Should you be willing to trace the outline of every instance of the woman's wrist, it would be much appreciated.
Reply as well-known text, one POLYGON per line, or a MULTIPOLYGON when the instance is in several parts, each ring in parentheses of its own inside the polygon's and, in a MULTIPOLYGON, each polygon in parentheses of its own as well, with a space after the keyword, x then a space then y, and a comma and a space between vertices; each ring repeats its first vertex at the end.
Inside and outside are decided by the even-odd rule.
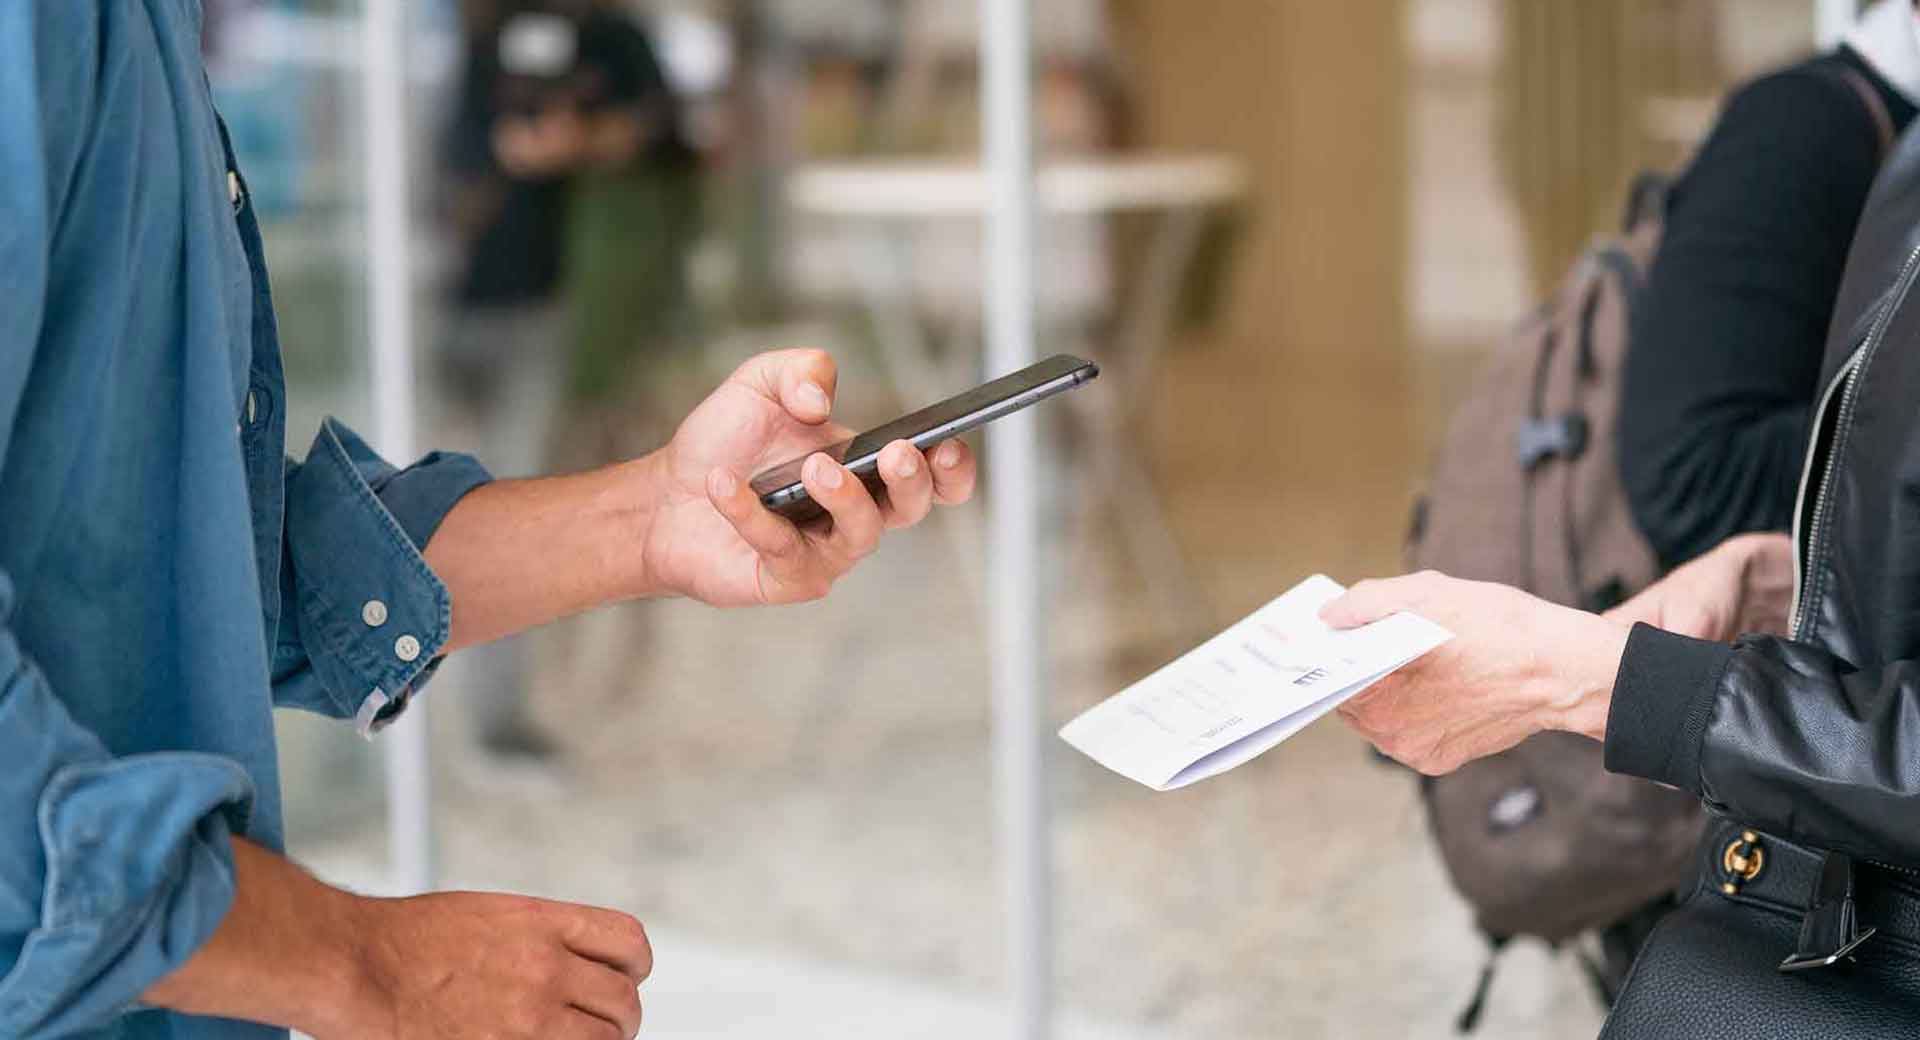
POLYGON ((1550 683, 1544 691, 1545 705, 1540 714, 1540 729, 1574 732, 1602 741, 1605 736, 1613 689, 1631 632, 1632 625, 1577 611, 1579 620, 1563 645, 1552 650, 1555 662, 1550 683))

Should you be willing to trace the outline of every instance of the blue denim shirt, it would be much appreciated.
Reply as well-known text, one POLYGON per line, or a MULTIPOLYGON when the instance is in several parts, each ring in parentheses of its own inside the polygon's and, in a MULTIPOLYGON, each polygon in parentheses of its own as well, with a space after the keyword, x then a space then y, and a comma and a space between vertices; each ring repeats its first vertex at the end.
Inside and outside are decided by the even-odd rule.
POLYGON ((326 423, 302 464, 285 458, 283 377, 257 227, 210 101, 199 54, 199 0, 6 0, 0 3, 0 763, 0 1036, 262 1038, 279 1031, 138 1008, 145 987, 185 961, 218 924, 232 899, 232 834, 278 849, 282 840, 272 707, 295 706, 373 725, 392 717, 428 676, 449 631, 449 597, 418 551, 458 498, 488 478, 470 458, 434 455, 396 472, 340 424, 326 423))

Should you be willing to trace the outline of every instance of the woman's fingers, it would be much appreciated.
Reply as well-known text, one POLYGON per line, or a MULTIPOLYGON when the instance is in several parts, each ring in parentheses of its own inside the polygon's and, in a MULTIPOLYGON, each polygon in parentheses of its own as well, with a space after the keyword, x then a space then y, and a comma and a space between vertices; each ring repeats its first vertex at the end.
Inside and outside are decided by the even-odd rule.
POLYGON ((1391 578, 1363 580, 1354 584, 1342 595, 1324 606, 1319 615, 1322 621, 1336 629, 1347 629, 1370 623, 1404 610, 1415 610, 1427 597, 1429 589, 1438 576, 1428 571, 1391 578))

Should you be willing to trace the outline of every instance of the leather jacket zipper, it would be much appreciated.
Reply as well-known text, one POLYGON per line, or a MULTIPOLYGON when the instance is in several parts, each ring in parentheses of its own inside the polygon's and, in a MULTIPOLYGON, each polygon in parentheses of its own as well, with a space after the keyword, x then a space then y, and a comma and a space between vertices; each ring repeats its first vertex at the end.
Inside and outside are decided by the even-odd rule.
POLYGON ((1802 637, 1801 619, 1804 614, 1803 601, 1807 594, 1805 577, 1808 565, 1810 538, 1805 525, 1810 518, 1817 524, 1819 506, 1828 491, 1831 471, 1830 459, 1820 459, 1822 439, 1827 429, 1828 414, 1837 393, 1850 386, 1864 348, 1857 348, 1847 359, 1823 393, 1812 415, 1812 433, 1806 452, 1793 521, 1794 589, 1791 602, 1792 611, 1788 631, 1794 640, 1802 637), (1813 482, 1816 463, 1820 463, 1819 496, 1810 511, 1807 493, 1813 482))
MULTIPOLYGON (((1789 633, 1796 642, 1805 639, 1812 598, 1810 571, 1824 546, 1826 510, 1843 441, 1859 393, 1859 379, 1883 339, 1896 307, 1903 302, 1914 280, 1916 264, 1920 262, 1920 246, 1909 252, 1894 290, 1875 319, 1860 347, 1848 358, 1824 392, 1813 416, 1812 434, 1796 506, 1794 526, 1795 588, 1789 633), (1840 396, 1840 408, 1826 456, 1822 461, 1819 487, 1809 517, 1799 513, 1807 507, 1806 491, 1811 480, 1828 409, 1837 390, 1840 396), (1806 539, 1800 538, 1803 521, 1806 525, 1806 539)), ((1868 859, 1870 866, 1912 879, 1920 879, 1920 869, 1868 859)))
POLYGON ((1920 261, 1920 247, 1915 247, 1908 255, 1894 289, 1881 308, 1862 343, 1830 384, 1816 413, 1799 506, 1805 506, 1805 484, 1812 474, 1812 460, 1819 450, 1826 410, 1836 387, 1840 393, 1840 409, 1821 469, 1820 485, 1807 520, 1806 548, 1802 552, 1796 517, 1795 547, 1796 553, 1794 606, 1790 630, 1793 640, 1803 640, 1807 633, 1812 594, 1811 572, 1824 547, 1827 508, 1838 461, 1858 397, 1860 378, 1870 363, 1898 306, 1904 301, 1914 281, 1916 266, 1920 261))

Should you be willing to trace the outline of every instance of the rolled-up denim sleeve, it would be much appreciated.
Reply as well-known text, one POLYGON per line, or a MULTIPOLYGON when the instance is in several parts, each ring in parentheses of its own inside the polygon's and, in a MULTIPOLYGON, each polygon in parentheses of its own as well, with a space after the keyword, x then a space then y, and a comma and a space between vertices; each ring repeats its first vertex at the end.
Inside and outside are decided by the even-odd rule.
POLYGON ((244 830, 254 791, 238 762, 197 752, 112 756, 93 733, 74 722, 4 623, 11 615, 11 584, 0 573, 0 758, 7 764, 0 771, 0 1037, 55 1036, 103 1025, 132 1005, 149 986, 176 968, 210 937, 231 906, 234 890, 230 834, 244 830))
POLYGON ((426 564, 422 551, 444 517, 464 495, 492 478, 468 455, 433 453, 402 470, 387 463, 345 425, 328 418, 303 462, 288 464, 285 553, 282 570, 282 624, 274 661, 275 703, 353 720, 364 735, 389 724, 434 674, 448 637, 451 617, 450 593, 426 564))

